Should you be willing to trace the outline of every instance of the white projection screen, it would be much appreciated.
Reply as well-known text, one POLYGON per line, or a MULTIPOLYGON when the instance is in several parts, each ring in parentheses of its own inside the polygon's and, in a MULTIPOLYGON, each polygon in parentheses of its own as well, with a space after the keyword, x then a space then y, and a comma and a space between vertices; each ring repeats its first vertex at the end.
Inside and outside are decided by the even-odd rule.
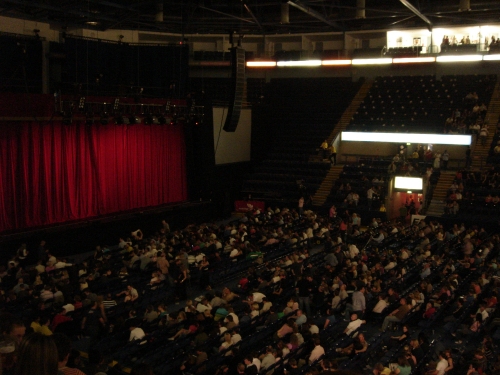
POLYGON ((237 128, 235 132, 227 132, 223 130, 224 123, 227 115, 228 107, 213 107, 213 125, 214 139, 215 161, 216 166, 217 165, 250 161, 251 153, 251 109, 242 109, 237 128))

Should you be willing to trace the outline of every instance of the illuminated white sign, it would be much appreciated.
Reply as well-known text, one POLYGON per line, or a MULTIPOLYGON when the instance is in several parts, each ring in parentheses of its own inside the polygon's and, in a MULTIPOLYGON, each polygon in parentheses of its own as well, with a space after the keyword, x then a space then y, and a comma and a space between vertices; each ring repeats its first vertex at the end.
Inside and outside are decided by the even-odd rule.
POLYGON ((395 179, 395 185, 394 185, 396 189, 411 190, 422 190, 423 185, 422 178, 396 176, 395 179))
POLYGON ((406 133, 392 133, 370 132, 342 132, 341 137, 342 141, 378 142, 401 143, 416 143, 433 144, 456 145, 471 145, 471 135, 460 135, 438 134, 406 133))

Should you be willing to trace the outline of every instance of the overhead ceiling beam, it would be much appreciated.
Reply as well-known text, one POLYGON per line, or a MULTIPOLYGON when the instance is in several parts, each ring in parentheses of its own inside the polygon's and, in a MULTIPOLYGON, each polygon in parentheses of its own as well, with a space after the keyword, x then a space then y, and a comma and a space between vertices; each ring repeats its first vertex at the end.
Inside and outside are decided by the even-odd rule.
POLYGON ((339 30, 343 31, 343 27, 341 27, 341 25, 334 21, 329 20, 321 14, 315 10, 313 9, 308 5, 299 0, 288 0, 287 3, 292 6, 315 18, 316 18, 325 23, 339 30))
POLYGON ((410 10, 417 16, 427 23, 430 30, 432 27, 432 22, 424 15, 417 9, 407 0, 400 0, 400 2, 410 10))
POLYGON ((28 7, 32 9, 34 8, 37 9, 70 14, 75 15, 81 17, 88 17, 86 18, 92 17, 94 21, 99 21, 116 22, 117 19, 112 18, 99 14, 89 14, 88 12, 84 12, 76 10, 68 9, 63 9, 60 7, 54 6, 47 4, 43 4, 35 1, 19 0, 2 0, 6 3, 14 4, 28 7))
POLYGON ((232 18, 245 22, 253 24, 255 24, 255 22, 247 19, 230 14, 226 13, 213 9, 200 5, 199 4, 199 8, 206 10, 232 18))
POLYGON ((255 22, 260 28, 264 33, 264 31, 263 27, 252 11, 249 6, 245 3, 243 5, 244 7, 253 19, 255 22))

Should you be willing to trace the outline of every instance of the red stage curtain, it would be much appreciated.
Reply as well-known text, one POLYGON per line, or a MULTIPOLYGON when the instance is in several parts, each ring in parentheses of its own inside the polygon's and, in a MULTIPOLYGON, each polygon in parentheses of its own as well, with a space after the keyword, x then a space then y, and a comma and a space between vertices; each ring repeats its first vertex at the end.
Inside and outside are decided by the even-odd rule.
POLYGON ((0 232, 87 218, 127 210, 186 200, 187 194, 184 133, 181 126, 137 125, 133 126, 101 125, 87 126, 83 123, 66 126, 58 122, 52 123, 26 122, 27 123, 0 123, 0 232))

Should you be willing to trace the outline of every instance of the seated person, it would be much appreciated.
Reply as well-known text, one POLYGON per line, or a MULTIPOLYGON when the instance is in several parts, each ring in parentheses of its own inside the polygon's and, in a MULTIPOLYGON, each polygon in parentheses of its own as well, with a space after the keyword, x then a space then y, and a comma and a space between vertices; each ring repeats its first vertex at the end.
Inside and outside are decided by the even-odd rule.
POLYGON ((353 343, 344 348, 337 348, 336 351, 344 355, 351 356, 361 353, 365 352, 368 348, 368 344, 365 338, 363 333, 359 333, 355 339, 354 338, 353 343))

